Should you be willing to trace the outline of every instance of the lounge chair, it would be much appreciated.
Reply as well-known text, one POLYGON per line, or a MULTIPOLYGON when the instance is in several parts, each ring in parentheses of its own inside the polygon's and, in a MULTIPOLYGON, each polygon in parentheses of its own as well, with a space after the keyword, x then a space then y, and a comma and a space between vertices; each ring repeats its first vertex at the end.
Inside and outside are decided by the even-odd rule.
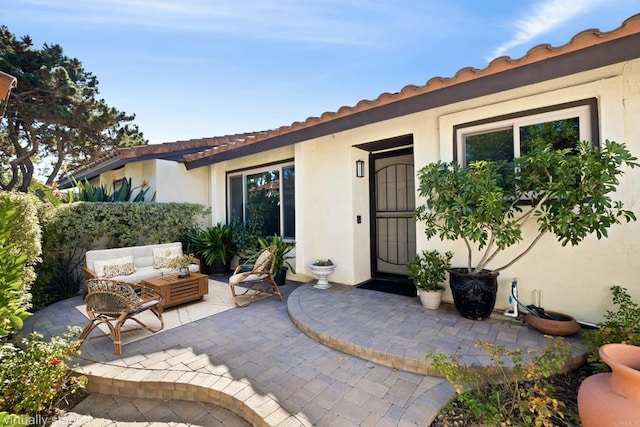
POLYGON ((90 320, 88 325, 84 329, 79 338, 80 346, 94 328, 101 324, 106 324, 110 330, 114 345, 114 354, 122 355, 121 327, 128 320, 132 320, 138 323, 143 328, 153 333, 161 330, 164 326, 161 303, 163 298, 155 291, 146 287, 108 279, 92 279, 86 281, 87 293, 85 300, 87 314, 90 320), (159 328, 151 328, 135 317, 145 311, 151 311, 160 322, 159 328))
POLYGON ((237 307, 245 307, 255 300, 263 294, 277 295, 282 302, 283 300, 281 293, 274 279, 273 273, 276 247, 271 246, 264 249, 244 263, 238 266, 229 280, 232 296, 234 303, 237 307), (238 297, 245 297, 248 299, 239 304, 238 297))

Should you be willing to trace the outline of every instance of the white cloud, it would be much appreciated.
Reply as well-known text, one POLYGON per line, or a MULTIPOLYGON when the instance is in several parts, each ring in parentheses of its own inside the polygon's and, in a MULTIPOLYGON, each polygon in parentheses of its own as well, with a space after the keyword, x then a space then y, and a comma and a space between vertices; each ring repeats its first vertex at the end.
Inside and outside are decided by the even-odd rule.
POLYGON ((172 0, 20 0, 8 0, 17 3, 14 7, 35 10, 41 19, 56 20, 75 27, 85 28, 93 26, 108 27, 114 30, 141 28, 153 31, 173 31, 206 34, 211 33, 249 39, 294 41, 302 43, 338 44, 368 46, 385 42, 377 31, 389 25, 389 16, 392 6, 383 6, 371 0, 183 0, 179 2, 172 0))
POLYGON ((542 2, 534 6, 526 12, 526 16, 516 20, 512 25, 515 29, 515 33, 511 39, 494 50, 491 55, 487 60, 491 60, 504 55, 512 48, 526 44, 538 36, 548 33, 579 15, 584 14, 600 3, 604 3, 608 0, 543 0, 542 2))

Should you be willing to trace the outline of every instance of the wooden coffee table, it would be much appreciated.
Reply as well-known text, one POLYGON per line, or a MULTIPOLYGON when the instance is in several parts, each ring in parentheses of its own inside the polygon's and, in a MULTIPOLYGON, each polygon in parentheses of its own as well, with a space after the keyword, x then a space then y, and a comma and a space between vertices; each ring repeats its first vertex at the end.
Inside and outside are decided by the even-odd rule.
POLYGON ((190 273, 190 275, 184 278, 180 278, 176 275, 169 275, 141 281, 142 285, 151 288, 160 294, 163 298, 162 307, 165 308, 192 301, 202 299, 204 295, 208 293, 208 276, 200 273, 190 273))

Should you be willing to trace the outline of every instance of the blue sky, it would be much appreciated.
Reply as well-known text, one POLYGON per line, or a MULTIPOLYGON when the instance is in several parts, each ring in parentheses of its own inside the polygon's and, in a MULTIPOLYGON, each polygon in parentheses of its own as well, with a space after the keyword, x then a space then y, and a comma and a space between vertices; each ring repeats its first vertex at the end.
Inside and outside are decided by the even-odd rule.
POLYGON ((450 77, 463 67, 485 68, 493 58, 504 55, 517 59, 538 44, 564 45, 581 30, 597 28, 607 32, 618 27, 624 20, 640 12, 638 0, 270 0, 2 0, 1 23, 17 36, 30 35, 38 48, 45 43, 61 45, 66 55, 81 60, 85 69, 99 78, 100 95, 109 105, 137 116, 135 121, 151 144, 276 128, 368 99, 373 99, 385 92, 399 92, 406 84, 423 85, 432 77, 450 77))

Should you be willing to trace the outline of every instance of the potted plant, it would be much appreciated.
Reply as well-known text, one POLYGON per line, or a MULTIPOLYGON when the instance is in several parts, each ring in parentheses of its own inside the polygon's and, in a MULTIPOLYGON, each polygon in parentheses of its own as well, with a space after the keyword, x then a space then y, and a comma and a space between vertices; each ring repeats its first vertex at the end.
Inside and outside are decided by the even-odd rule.
POLYGON ((296 271, 289 261, 289 259, 295 258, 289 254, 295 247, 295 243, 285 241, 282 237, 275 235, 268 239, 262 237, 258 239, 261 248, 264 249, 270 247, 275 247, 274 256, 274 279, 279 287, 280 286, 284 285, 286 278, 287 271, 291 271, 295 275, 296 271))
POLYGON ((420 253, 415 255, 413 262, 407 265, 409 278, 413 281, 418 291, 418 295, 423 306, 429 309, 439 309, 444 288, 442 284, 446 277, 446 272, 451 266, 450 262, 453 256, 453 252, 447 251, 444 255, 436 250, 425 250, 420 253))
POLYGON ((319 289, 327 289, 331 287, 328 281, 329 276, 334 273, 336 266, 331 259, 318 259, 308 266, 319 281, 313 287, 319 289))
POLYGON ((230 264, 233 257, 236 253, 236 249, 233 240, 231 227, 225 223, 219 222, 213 226, 202 229, 191 230, 186 236, 187 247, 202 259, 205 265, 209 267, 212 274, 218 275, 227 273, 230 268, 230 264))
POLYGON ((197 258, 195 258, 193 254, 184 254, 170 260, 167 264, 167 267, 178 270, 178 277, 183 278, 189 276, 189 266, 193 264, 198 264, 199 262, 197 258))
POLYGON ((568 244, 577 245, 587 236, 594 233, 598 239, 607 236, 607 229, 614 224, 637 219, 633 212, 624 209, 621 202, 611 200, 624 166, 633 167, 638 165, 624 144, 606 141, 603 147, 592 147, 586 142, 579 143, 574 149, 555 149, 549 144, 537 139, 524 154, 511 162, 476 161, 464 167, 455 162, 448 163, 438 162, 429 164, 419 170, 419 194, 427 201, 416 209, 416 218, 424 223, 427 238, 438 237, 444 240, 463 240, 468 248, 466 267, 450 269, 450 282, 455 304, 462 316, 473 319, 483 319, 490 315, 495 304, 498 274, 525 256, 546 233, 553 233, 563 246, 568 244), (537 224, 538 234, 529 242, 524 244, 504 265, 489 270, 491 263, 497 255, 523 240, 522 227, 531 222, 537 224), (473 253, 479 253, 479 259, 473 263, 473 253))

